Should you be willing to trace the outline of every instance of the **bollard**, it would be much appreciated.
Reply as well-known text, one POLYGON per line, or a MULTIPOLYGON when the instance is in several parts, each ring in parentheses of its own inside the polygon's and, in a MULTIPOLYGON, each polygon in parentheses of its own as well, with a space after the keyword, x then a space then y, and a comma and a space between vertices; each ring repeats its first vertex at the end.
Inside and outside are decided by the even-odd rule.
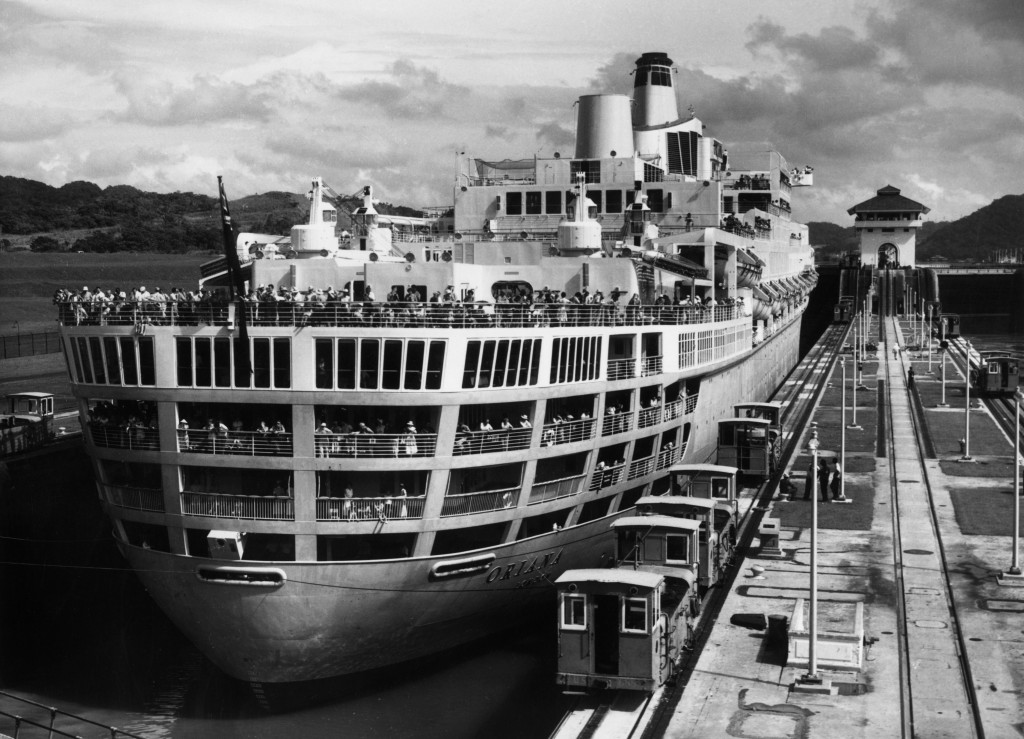
POLYGON ((966 451, 966 442, 965 438, 961 438, 958 443, 959 443, 959 446, 961 455, 965 455, 966 451))

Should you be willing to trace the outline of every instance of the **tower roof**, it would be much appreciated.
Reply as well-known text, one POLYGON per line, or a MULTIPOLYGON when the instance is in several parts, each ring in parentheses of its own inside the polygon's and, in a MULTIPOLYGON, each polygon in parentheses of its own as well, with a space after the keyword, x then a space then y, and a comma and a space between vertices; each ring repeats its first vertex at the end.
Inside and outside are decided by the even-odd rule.
POLYGON ((930 208, 918 202, 901 195, 899 189, 891 185, 887 185, 876 191, 876 196, 852 207, 847 212, 851 215, 861 212, 895 212, 916 211, 928 214, 930 208))

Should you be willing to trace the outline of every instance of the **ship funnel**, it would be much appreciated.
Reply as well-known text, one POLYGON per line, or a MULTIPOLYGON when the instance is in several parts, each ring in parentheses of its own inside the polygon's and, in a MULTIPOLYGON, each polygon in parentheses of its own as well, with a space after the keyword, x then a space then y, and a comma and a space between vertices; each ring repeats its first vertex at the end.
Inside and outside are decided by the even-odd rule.
POLYGON ((675 90, 672 77, 672 61, 664 52, 649 52, 643 54, 636 62, 634 77, 634 104, 632 114, 633 127, 656 126, 676 121, 679 117, 675 90))
POLYGON ((575 159, 599 159, 613 156, 626 157, 633 156, 633 139, 630 115, 630 98, 624 95, 612 94, 582 95, 578 102, 575 159))

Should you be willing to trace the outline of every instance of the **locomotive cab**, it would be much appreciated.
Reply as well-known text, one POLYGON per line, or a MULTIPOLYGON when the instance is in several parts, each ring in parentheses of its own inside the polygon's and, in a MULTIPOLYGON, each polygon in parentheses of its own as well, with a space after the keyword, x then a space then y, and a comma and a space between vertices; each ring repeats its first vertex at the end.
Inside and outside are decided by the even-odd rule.
POLYGON ((982 352, 981 356, 980 365, 976 371, 972 371, 973 384, 978 394, 991 396, 1000 395, 1011 395, 1016 392, 1019 386, 1019 371, 1020 359, 997 352, 982 352))
POLYGON ((10 393, 6 398, 6 407, 0 415, 0 454, 9 454, 22 451, 46 442, 52 436, 54 413, 54 397, 51 393, 35 392, 10 393))
POLYGON ((780 436, 777 425, 765 418, 742 417, 719 420, 718 427, 717 464, 734 467, 741 473, 764 477, 768 477, 774 472, 779 458, 780 436))

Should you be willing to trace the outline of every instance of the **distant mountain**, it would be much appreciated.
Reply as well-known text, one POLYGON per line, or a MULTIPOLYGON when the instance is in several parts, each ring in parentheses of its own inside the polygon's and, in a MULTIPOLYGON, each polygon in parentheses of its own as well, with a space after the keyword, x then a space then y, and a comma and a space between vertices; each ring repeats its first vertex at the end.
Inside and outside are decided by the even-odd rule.
POLYGON ((917 253, 919 258, 940 255, 952 260, 971 259, 989 259, 996 250, 1021 248, 1021 235, 1024 231, 1024 195, 1006 195, 963 218, 953 222, 937 223, 930 229, 919 235, 917 253))

